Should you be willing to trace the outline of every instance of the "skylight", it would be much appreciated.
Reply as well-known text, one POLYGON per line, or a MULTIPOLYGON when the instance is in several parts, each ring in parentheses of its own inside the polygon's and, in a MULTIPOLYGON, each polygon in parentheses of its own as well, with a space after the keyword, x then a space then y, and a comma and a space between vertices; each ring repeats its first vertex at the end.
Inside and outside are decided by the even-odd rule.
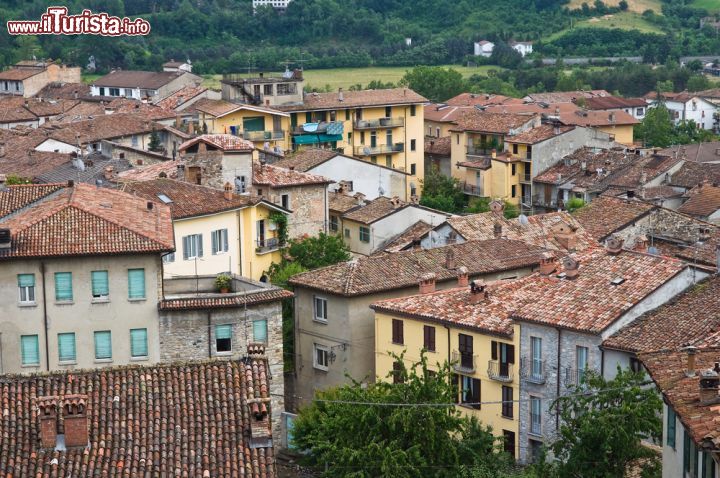
POLYGON ((172 203, 172 201, 167 195, 161 193, 156 196, 164 203, 167 204, 172 203))

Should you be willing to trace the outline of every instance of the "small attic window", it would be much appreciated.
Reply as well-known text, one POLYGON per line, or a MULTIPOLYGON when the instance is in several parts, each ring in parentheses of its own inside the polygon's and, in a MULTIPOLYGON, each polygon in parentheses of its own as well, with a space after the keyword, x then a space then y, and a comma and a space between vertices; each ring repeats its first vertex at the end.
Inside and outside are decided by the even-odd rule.
POLYGON ((623 284, 625 281, 626 280, 622 277, 617 277, 613 279, 610 281, 611 285, 617 286, 623 284))
POLYGON ((173 202, 167 195, 160 193, 162 194, 158 194, 157 196, 164 204, 168 204, 173 202))

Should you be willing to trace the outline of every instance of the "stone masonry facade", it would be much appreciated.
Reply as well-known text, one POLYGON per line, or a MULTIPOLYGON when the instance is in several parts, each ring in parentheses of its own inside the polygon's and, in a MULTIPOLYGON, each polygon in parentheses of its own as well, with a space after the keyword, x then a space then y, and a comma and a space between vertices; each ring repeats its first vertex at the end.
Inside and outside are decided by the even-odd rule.
POLYGON ((253 321, 267 319, 267 335, 266 352, 271 376, 267 378, 270 388, 273 438, 279 441, 281 436, 282 413, 285 409, 284 398, 284 370, 282 330, 282 313, 280 301, 248 306, 247 309, 241 307, 198 310, 161 311, 159 320, 160 350, 160 358, 162 362, 208 359, 209 358, 238 360, 247 356, 247 344, 254 342, 253 331, 253 321), (216 349, 215 330, 216 325, 232 325, 232 351, 218 353, 216 349))
POLYGON ((325 183, 299 186, 275 187, 269 190, 264 187, 263 196, 270 201, 278 205, 282 205, 282 195, 288 194, 289 198, 289 209, 293 212, 289 215, 288 226, 288 237, 292 239, 307 235, 316 237, 319 231, 327 232, 327 193, 325 183))

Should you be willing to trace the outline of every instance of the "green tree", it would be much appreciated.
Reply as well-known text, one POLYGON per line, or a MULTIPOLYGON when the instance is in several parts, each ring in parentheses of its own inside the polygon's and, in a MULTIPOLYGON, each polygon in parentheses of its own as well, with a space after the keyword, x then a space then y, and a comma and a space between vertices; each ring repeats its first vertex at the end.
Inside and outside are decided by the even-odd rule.
POLYGON ((151 151, 160 151, 162 148, 162 143, 161 143, 159 135, 155 129, 153 127, 153 129, 151 133, 148 148, 151 151))
POLYGON ((573 212, 583 207, 585 204, 584 200, 580 198, 572 197, 567 203, 567 210, 572 213, 573 212))
POLYGON ((506 219, 512 219, 518 217, 520 213, 517 205, 513 204, 508 201, 504 201, 504 205, 503 214, 506 219))
POLYGON ((687 90, 693 92, 701 91, 709 89, 711 86, 710 82, 705 75, 693 75, 688 79, 687 84, 687 90))
POLYGON ((419 361, 406 368, 402 356, 394 357, 402 367, 388 375, 388 379, 395 375, 397 383, 387 380, 371 383, 366 386, 354 381, 350 384, 317 392, 314 402, 301 410, 294 423, 294 442, 296 447, 308 452, 304 459, 307 464, 324 471, 322 477, 385 478, 457 477, 465 470, 481 466, 500 470, 508 461, 508 457, 495 454, 497 447, 490 430, 477 422, 463 416, 455 407, 457 389, 451 384, 452 368, 445 362, 435 374, 429 370, 427 355, 423 352, 419 361), (393 406, 398 403, 406 405, 419 404, 436 404, 436 406, 393 406))
POLYGON ((332 235, 321 232, 317 236, 307 237, 291 240, 287 250, 292 262, 296 262, 306 269, 310 270, 330 265, 351 259, 348 247, 339 235, 332 235))
POLYGON ((420 200, 420 204, 431 208, 453 213, 458 213, 464 210, 467 203, 467 197, 461 190, 459 186, 459 181, 455 178, 446 176, 435 170, 427 171, 421 183, 422 187, 422 192, 420 200))
POLYGON ((652 108, 649 108, 645 117, 641 123, 635 127, 635 137, 642 140, 646 147, 666 147, 671 144, 673 137, 673 125, 668 108, 661 102, 652 108))
POLYGON ((497 41, 494 46, 490 58, 491 63, 506 68, 515 68, 522 63, 523 59, 521 54, 506 43, 502 41, 497 41))
POLYGON ((13 185, 30 184, 31 180, 27 178, 11 174, 7 176, 5 183, 7 185, 13 185))
POLYGON ((461 93, 465 90, 466 85, 461 73, 451 68, 447 68, 428 66, 418 66, 406 72, 400 83, 406 85, 411 89, 427 98, 431 101, 436 102, 444 101, 461 93))
POLYGON ((658 456, 640 442, 649 437, 658 439, 662 432, 661 414, 662 402, 655 389, 646 387, 646 378, 644 374, 618 368, 617 375, 613 380, 605 380, 601 375, 588 372, 581 384, 571 387, 569 394, 560 398, 553 403, 552 408, 561 416, 558 439, 550 446, 557 460, 557 470, 559 478, 602 478, 623 476, 629 463, 638 459, 647 459, 646 469, 657 467, 658 456))

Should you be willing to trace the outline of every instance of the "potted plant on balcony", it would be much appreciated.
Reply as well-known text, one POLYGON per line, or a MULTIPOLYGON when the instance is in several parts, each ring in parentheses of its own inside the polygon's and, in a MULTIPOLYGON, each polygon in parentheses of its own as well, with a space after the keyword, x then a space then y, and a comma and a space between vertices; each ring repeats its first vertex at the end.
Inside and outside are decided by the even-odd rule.
POLYGON ((220 293, 228 293, 232 282, 232 277, 227 274, 221 274, 216 277, 215 281, 215 285, 217 289, 220 293))

